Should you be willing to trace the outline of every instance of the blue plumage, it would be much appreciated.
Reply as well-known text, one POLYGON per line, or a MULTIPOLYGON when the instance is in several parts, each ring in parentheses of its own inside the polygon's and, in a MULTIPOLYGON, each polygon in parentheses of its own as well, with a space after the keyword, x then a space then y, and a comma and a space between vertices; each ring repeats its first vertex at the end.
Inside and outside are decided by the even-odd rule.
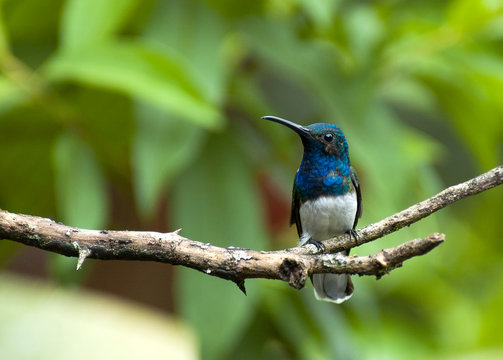
POLYGON ((302 162, 296 176, 294 185, 298 194, 303 201, 316 198, 322 194, 331 195, 338 195, 347 193, 350 188, 350 162, 347 142, 341 130, 334 124, 316 123, 306 127, 312 136, 303 138, 304 152, 302 162), (328 134, 332 134, 332 139, 329 143, 323 138, 328 134))

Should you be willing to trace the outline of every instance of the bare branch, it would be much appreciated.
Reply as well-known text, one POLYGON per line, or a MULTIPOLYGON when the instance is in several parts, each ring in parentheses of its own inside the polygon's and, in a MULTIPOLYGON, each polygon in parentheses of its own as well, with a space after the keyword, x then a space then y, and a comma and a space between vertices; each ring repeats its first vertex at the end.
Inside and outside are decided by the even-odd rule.
POLYGON ((383 250, 373 255, 356 257, 347 257, 333 252, 351 248, 376 239, 413 223, 460 199, 494 187, 503 182, 503 167, 501 166, 466 182, 451 187, 434 196, 407 209, 359 230, 357 239, 344 235, 324 242, 326 249, 329 253, 317 254, 314 246, 306 246, 276 251, 257 251, 231 247, 223 248, 185 238, 179 234, 179 230, 169 233, 164 233, 137 231, 124 231, 90 230, 70 227, 47 218, 11 213, 0 209, 0 238, 11 240, 49 251, 80 258, 76 267, 80 268, 86 258, 103 259, 156 261, 189 267, 208 274, 233 281, 244 291, 244 280, 248 278, 266 278, 286 281, 295 288, 302 288, 310 274, 326 272, 381 276, 399 266, 407 259, 425 254, 444 241, 445 236, 441 234, 432 234, 422 239, 415 239, 395 247, 383 250))

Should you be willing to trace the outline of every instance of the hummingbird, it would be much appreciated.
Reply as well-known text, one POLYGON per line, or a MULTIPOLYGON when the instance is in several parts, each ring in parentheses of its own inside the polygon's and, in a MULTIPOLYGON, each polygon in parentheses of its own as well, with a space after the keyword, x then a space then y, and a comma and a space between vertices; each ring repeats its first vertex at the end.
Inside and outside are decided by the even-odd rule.
MULTIPOLYGON (((269 120, 283 125, 293 130, 300 136, 304 149, 303 157, 299 168, 295 176, 292 195, 290 225, 295 224, 298 232, 300 246, 310 243, 323 250, 322 241, 346 233, 352 236, 357 237, 355 229, 362 212, 360 184, 355 169, 351 166, 346 138, 338 126, 327 123, 319 123, 303 126, 275 116, 265 116, 261 119, 269 120)), ((354 287, 349 274, 339 274, 323 273, 311 275, 311 280, 313 284, 315 296, 318 300, 327 301, 339 304, 351 298, 354 287)), ((340 253, 349 256, 349 250, 340 253)))

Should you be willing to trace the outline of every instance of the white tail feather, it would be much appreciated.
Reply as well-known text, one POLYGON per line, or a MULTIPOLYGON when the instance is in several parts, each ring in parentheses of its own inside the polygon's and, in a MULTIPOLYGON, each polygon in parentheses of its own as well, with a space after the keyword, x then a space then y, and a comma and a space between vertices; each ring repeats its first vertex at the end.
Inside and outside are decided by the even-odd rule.
POLYGON ((311 279, 314 287, 315 296, 319 300, 333 302, 339 304, 349 299, 353 293, 353 285, 349 275, 345 274, 313 274, 311 279))

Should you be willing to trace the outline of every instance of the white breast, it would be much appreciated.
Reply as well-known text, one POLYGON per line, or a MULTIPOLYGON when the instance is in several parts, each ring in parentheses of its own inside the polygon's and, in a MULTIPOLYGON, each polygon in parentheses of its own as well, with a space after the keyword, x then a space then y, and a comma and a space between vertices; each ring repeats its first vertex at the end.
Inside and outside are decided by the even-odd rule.
POLYGON ((321 241, 344 233, 352 229, 356 214, 357 208, 357 201, 356 192, 353 191, 343 195, 331 196, 324 196, 320 197, 315 200, 308 200, 301 205, 299 212, 303 233, 300 239, 300 245, 304 244, 310 239, 321 241))

